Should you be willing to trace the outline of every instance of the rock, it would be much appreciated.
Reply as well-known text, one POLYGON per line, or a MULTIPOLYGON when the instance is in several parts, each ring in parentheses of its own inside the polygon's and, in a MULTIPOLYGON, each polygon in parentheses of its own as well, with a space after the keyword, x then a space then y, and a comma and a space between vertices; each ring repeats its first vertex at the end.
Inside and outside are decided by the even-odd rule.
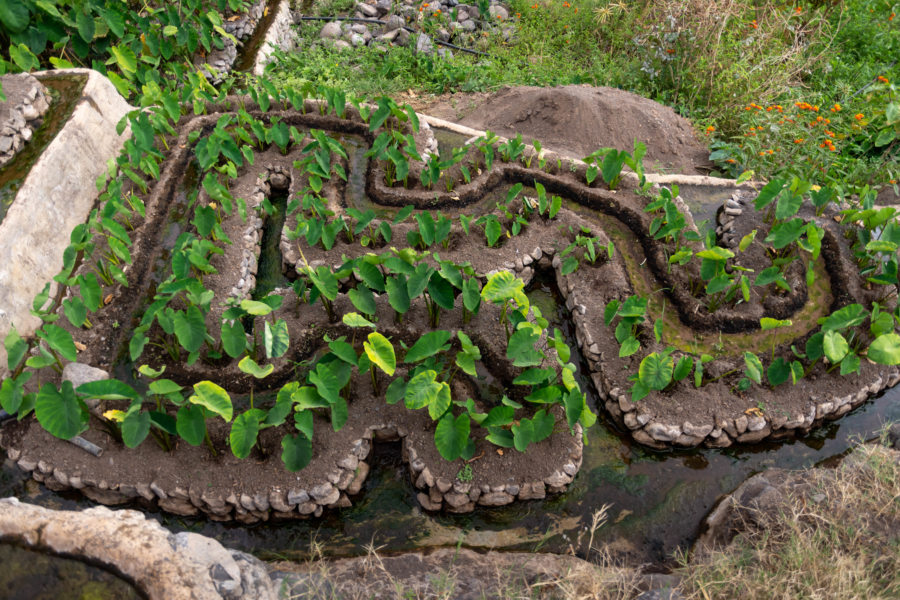
POLYGON ((310 497, 306 490, 299 490, 291 489, 288 491, 287 498, 288 504, 293 505, 297 505, 305 503, 309 501, 310 497))
POLYGON ((398 34, 395 40, 397 44, 401 46, 405 46, 408 44, 410 37, 410 32, 405 29, 400 29, 398 34))
POLYGON ((337 40, 342 36, 341 26, 340 22, 336 21, 331 21, 325 25, 322 29, 319 34, 320 38, 325 39, 332 39, 337 40))
POLYGON ((104 370, 82 363, 74 362, 66 364, 63 370, 62 377, 63 381, 70 381, 74 388, 78 388, 81 384, 97 381, 109 379, 109 374, 104 370))
POLYGON ((365 45, 365 40, 363 36, 354 32, 350 37, 350 42, 352 46, 357 47, 365 45))
POLYGON ((393 31, 402 28, 405 24, 404 19, 398 15, 391 15, 386 19, 385 24, 383 30, 385 33, 393 31))
POLYGON ((354 478, 346 490, 347 495, 355 495, 360 492, 367 476, 370 468, 368 464, 364 462, 360 462, 357 467, 354 478))
POLYGON ((481 495, 478 500, 478 504, 486 506, 502 506, 511 503, 515 498, 508 493, 501 491, 497 492, 493 492, 481 495))
POLYGON ((312 488, 309 495, 320 504, 327 504, 324 500, 330 497, 336 491, 334 487, 331 483, 323 483, 312 488))
POLYGON ((456 492, 450 492, 445 494, 444 495, 444 499, 450 507, 458 508, 466 504, 470 501, 469 495, 456 492))
POLYGON ((431 54, 434 50, 434 45, 432 39, 427 34, 421 33, 417 36, 416 43, 416 52, 418 53, 431 54))
POLYGON ((447 492, 452 488, 452 483, 447 479, 443 477, 438 477, 435 482, 437 488, 442 494, 447 492))
POLYGON ((546 491, 544 483, 542 482, 527 483, 522 486, 518 495, 519 500, 542 499, 546 497, 546 491))
POLYGON ((436 503, 431 500, 428 494, 421 492, 417 493, 417 499, 421 505, 425 510, 432 511, 439 511, 443 505, 440 503, 436 503))
POLYGON ((474 32, 477 27, 474 21, 470 19, 461 22, 460 27, 465 31, 470 32, 474 32))
POLYGON ((673 441, 679 437, 682 432, 680 427, 676 425, 669 425, 656 422, 651 422, 644 429, 649 436, 658 441, 667 442, 673 441))
POLYGON ((357 5, 357 10, 363 14, 368 18, 374 18, 378 16, 378 9, 374 6, 367 4, 361 3, 357 5))
POLYGON ((686 420, 682 425, 682 430, 686 435, 704 438, 711 433, 713 429, 713 425, 709 424, 701 426, 696 426, 686 420))
POLYGON ((889 429, 887 433, 887 439, 890 446, 895 449, 900 450, 900 423, 894 423, 889 429))
POLYGON ((509 18, 509 14, 506 8, 498 4, 492 4, 489 8, 489 13, 491 16, 500 20, 506 20, 509 18))
POLYGON ((79 511, 55 511, 20 502, 14 498, 0 499, 0 537, 34 550, 66 555, 104 566, 122 574, 136 586, 146 597, 176 600, 233 600, 250 597, 262 600, 275 600, 277 593, 263 563, 251 556, 229 550, 211 538, 188 532, 172 534, 155 521, 134 510, 113 511, 102 506, 79 511))

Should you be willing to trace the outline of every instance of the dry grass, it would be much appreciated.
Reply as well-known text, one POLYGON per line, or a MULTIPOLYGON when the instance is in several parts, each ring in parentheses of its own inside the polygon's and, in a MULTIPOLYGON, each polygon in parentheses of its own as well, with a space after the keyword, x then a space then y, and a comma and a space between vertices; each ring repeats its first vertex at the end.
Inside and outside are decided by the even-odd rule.
POLYGON ((686 562, 679 572, 684 578, 683 593, 691 598, 754 599, 900 599, 900 455, 879 445, 861 445, 836 469, 812 469, 803 476, 803 482, 794 488, 778 514, 770 514, 764 528, 751 524, 727 547, 686 562))

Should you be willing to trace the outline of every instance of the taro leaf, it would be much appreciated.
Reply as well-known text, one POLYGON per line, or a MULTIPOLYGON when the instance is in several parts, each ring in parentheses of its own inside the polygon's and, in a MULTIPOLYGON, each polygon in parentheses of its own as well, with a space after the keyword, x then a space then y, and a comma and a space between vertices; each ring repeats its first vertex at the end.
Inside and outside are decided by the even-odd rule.
POLYGON ((850 304, 834 312, 823 321, 822 326, 822 331, 837 331, 862 324, 869 315, 869 314, 861 304, 850 304))
POLYGON ((33 373, 26 371, 16 378, 11 377, 4 380, 0 386, 0 407, 9 414, 16 414, 22 406, 24 396, 24 384, 32 377, 33 373))
POLYGON ((246 458, 250 453, 257 440, 260 429, 260 422, 266 416, 265 411, 258 409, 251 409, 237 416, 232 425, 229 437, 230 446, 235 457, 242 459, 246 458))
POLYGON ((717 261, 725 261, 735 256, 731 250, 717 246, 700 251, 696 253, 696 257, 717 261))
POLYGON ((348 406, 346 402, 342 397, 338 397, 336 401, 331 404, 331 419, 333 430, 336 432, 342 428, 348 419, 348 406))
POLYGON ((125 383, 114 379, 107 379, 84 383, 79 386, 76 391, 80 395, 89 398, 94 398, 102 400, 124 400, 122 399, 135 400, 141 397, 132 387, 125 383))
POLYGON ((786 182, 780 179, 776 179, 771 181, 762 188, 755 201, 755 206, 756 210, 760 210, 772 202, 778 195, 784 187, 786 182))
POLYGON ((688 355, 683 355, 679 360, 674 370, 673 377, 676 381, 680 381, 686 377, 690 372, 693 365, 692 359, 688 355))
POLYGON ((429 415, 433 420, 437 420, 447 413, 452 401, 450 386, 445 382, 439 382, 440 386, 436 396, 429 405, 428 408, 429 415))
POLYGON ((802 379, 805 373, 805 370, 802 364, 798 360, 793 360, 790 365, 792 384, 795 385, 802 379))
POLYGON ((180 311, 175 313, 173 320, 174 332, 181 346, 190 353, 197 352, 202 346, 206 338, 206 328, 204 316, 197 306, 190 306, 185 313, 180 311))
POLYGON ((356 268, 359 273, 361 280, 370 288, 381 293, 385 291, 385 278, 381 271, 377 266, 362 259, 356 263, 356 268))
POLYGON ((617 298, 609 301, 606 305, 604 309, 604 321, 605 325, 609 326, 616 315, 620 306, 620 302, 617 298))
POLYGON ((507 357, 512 360, 514 366, 521 367, 536 366, 540 364, 544 357, 539 351, 534 348, 535 343, 540 339, 540 335, 531 328, 526 327, 513 333, 509 340, 507 351, 507 357))
POLYGON ((820 331, 810 336, 805 345, 805 351, 808 360, 815 361, 824 356, 824 349, 823 344, 824 336, 824 332, 820 331))
POLYGON ((14 371, 26 354, 28 350, 28 345, 19 335, 13 326, 8 333, 4 340, 4 346, 7 352, 7 363, 10 371, 14 371))
POLYGON ((499 428, 491 428, 489 434, 484 438, 489 442, 497 446, 505 448, 509 448, 514 446, 514 438, 513 434, 510 430, 499 428))
POLYGON ((87 316, 87 308, 79 297, 75 296, 62 302, 65 315, 72 325, 79 328, 83 325, 87 316))
POLYGON ((18 33, 23 31, 28 27, 30 14, 28 6, 25 2, 13 1, 0 3, 0 20, 9 33, 18 33))
POLYGON ((823 344, 824 355, 834 364, 840 362, 847 354, 849 350, 849 344, 842 334, 836 331, 831 330, 824 333, 823 344))
POLYGON ((344 341, 340 338, 329 343, 328 346, 332 353, 343 361, 353 366, 358 366, 358 357, 355 350, 352 345, 344 341))
POLYGON ((781 249, 798 239, 806 229, 806 225, 803 219, 795 218, 790 221, 776 224, 772 228, 769 234, 765 239, 766 243, 771 243, 775 249, 781 249))
POLYGON ((168 395, 180 392, 183 388, 182 386, 169 379, 162 379, 151 382, 148 389, 151 394, 161 396, 168 396, 168 395))
POLYGON ((121 433, 123 443, 129 448, 135 448, 143 442, 149 432, 151 424, 151 416, 149 412, 141 411, 140 406, 136 405, 129 410, 126 415, 121 424, 121 433))
POLYGON ((171 435, 177 435, 177 431, 176 418, 168 414, 157 411, 149 411, 151 425, 158 428, 171 435))
POLYGON ((472 277, 463 280, 462 289, 463 304, 466 310, 472 313, 477 313, 479 309, 481 301, 481 293, 479 281, 476 278, 472 277))
POLYGON ((894 320, 891 314, 886 312, 880 312, 877 317, 872 320, 870 327, 872 334, 877 337, 884 334, 892 332, 894 329, 894 320))
POLYGON ((193 385, 194 393, 189 399, 189 403, 201 406, 223 418, 227 422, 231 421, 233 414, 233 408, 231 399, 227 392, 221 387, 210 381, 201 381, 193 385))
POLYGON ((339 395, 342 389, 346 386, 350 379, 352 367, 343 361, 332 361, 327 363, 320 362, 316 364, 316 368, 309 373, 309 381, 313 384, 320 395, 333 405, 337 403, 341 399, 339 395))
POLYGON ((418 224, 418 230, 426 247, 431 246, 435 241, 435 222, 431 214, 427 211, 423 211, 416 214, 415 218, 418 224))
POLYGON ((531 420, 527 419, 521 419, 518 424, 511 427, 511 431, 513 435, 513 442, 516 449, 520 452, 524 452, 527 447, 534 439, 534 426, 531 420))
POLYGON ((451 310, 454 308, 455 294, 454 288, 450 282, 436 271, 430 278, 428 284, 428 292, 434 302, 440 307, 446 310, 451 310))
POLYGON ((185 405, 177 412, 176 429, 178 435, 192 446, 197 446, 202 443, 206 435, 206 425, 204 409, 200 406, 185 405))
POLYGON ((312 446, 311 441, 304 435, 299 434, 295 435, 286 435, 282 440, 282 451, 281 458, 287 470, 291 472, 295 472, 303 469, 308 465, 312 457, 312 446))
POLYGON ((791 377, 791 369, 789 364, 781 357, 777 357, 769 366, 767 370, 767 376, 770 384, 775 387, 784 383, 791 377))
POLYGON ((266 354, 268 358, 277 358, 283 356, 289 347, 290 339, 287 323, 282 319, 278 319, 273 325, 265 321, 263 338, 266 354))
POLYGON ((367 327, 376 328, 375 324, 357 313, 353 312, 344 314, 341 321, 347 326, 356 328, 361 327, 367 327))
POLYGON ((846 355, 840 364, 840 372, 842 376, 855 372, 859 374, 861 362, 859 356, 851 352, 846 355))
POLYGON ((391 342, 383 335, 377 332, 373 332, 368 335, 368 339, 363 344, 365 353, 371 362, 377 366, 389 376, 393 375, 396 369, 396 358, 394 348, 391 342))
POLYGON ((307 273, 311 281, 322 296, 331 301, 336 298, 338 290, 338 281, 331 269, 329 267, 322 265, 315 270, 309 269, 307 273))
POLYGON ((257 379, 263 379, 269 376, 274 370, 274 365, 270 364, 263 366, 259 364, 249 356, 245 356, 238 364, 239 369, 243 372, 252 376, 257 379))
POLYGON ((51 348, 57 352, 64 358, 73 362, 77 360, 77 353, 73 338, 70 333, 61 327, 52 323, 48 323, 41 329, 36 332, 37 336, 45 340, 51 348))
POLYGON ((667 355, 654 352, 648 355, 641 361, 638 373, 639 381, 652 390, 663 390, 672 380, 674 368, 673 365, 673 359, 667 355))
POLYGON ((535 443, 539 442, 549 437, 553 432, 555 421, 555 417, 550 413, 541 408, 534 416, 532 420, 533 424, 533 430, 534 434, 533 441, 535 443))
POLYGON ((300 410, 295 413, 294 421, 296 429, 305 435, 308 439, 312 440, 314 432, 314 413, 310 410, 300 410))
POLYGON ((407 352, 404 358, 404 363, 412 363, 421 361, 440 352, 448 350, 451 346, 447 343, 451 335, 449 331, 442 330, 438 330, 427 333, 419 338, 416 342, 407 352))
POLYGON ((762 287, 772 283, 780 281, 787 285, 784 279, 780 269, 778 266, 773 266, 765 269, 759 273, 754 281, 754 285, 762 287))
POLYGON ((374 315, 376 311, 376 303, 372 290, 363 284, 359 284, 356 288, 349 290, 348 296, 355 308, 362 313, 368 315, 374 315))
POLYGON ((553 369, 549 369, 529 368, 513 380, 513 384, 520 385, 538 385, 552 381, 555 377, 556 373, 553 369))
POLYGON ((433 268, 424 263, 420 263, 416 268, 413 274, 409 278, 407 285, 408 294, 410 299, 418 297, 425 290, 434 271, 433 268))
POLYGON ((486 239, 489 247, 494 247, 497 242, 500 238, 503 232, 502 226, 496 216, 492 215, 489 215, 484 225, 486 239))
POLYGON ((560 386, 552 385, 535 389, 532 393, 526 396, 525 400, 533 403, 544 404, 552 404, 557 402, 562 394, 560 386))
POLYGON ((89 416, 83 405, 76 396, 71 382, 63 380, 61 389, 57 389, 55 385, 47 383, 41 389, 37 396, 35 406, 35 415, 42 427, 52 435, 62 439, 70 439, 82 433, 87 427, 89 416))
POLYGON ((448 461, 454 461, 460 457, 468 445, 470 429, 470 420, 467 413, 454 418, 452 413, 446 413, 439 421, 436 427, 434 438, 436 447, 443 458, 448 461))
POLYGON ((295 410, 301 410, 311 408, 324 408, 329 406, 328 401, 319 395, 314 386, 303 386, 295 389, 291 395, 291 399, 296 405, 295 410))
POLYGON ((221 331, 221 338, 224 350, 232 358, 236 358, 242 355, 246 349, 246 333, 241 321, 236 319, 229 325, 226 320, 222 322, 221 331))
POLYGON ((272 312, 273 308, 267 303, 248 299, 241 302, 241 308, 249 314, 253 316, 266 316, 272 312))
POLYGON ((430 405, 434 401, 436 400, 443 385, 448 385, 444 382, 440 382, 436 381, 437 373, 432 370, 426 370, 421 372, 412 378, 407 384, 404 396, 406 407, 410 409, 420 409, 430 405))
POLYGON ((481 293, 483 299, 492 303, 501 304, 510 300, 515 300, 519 307, 529 307, 529 302, 527 297, 524 293, 524 282, 520 279, 516 278, 511 272, 504 270, 496 273, 488 280, 481 293))
POLYGON ((623 318, 638 317, 643 318, 646 313, 648 299, 640 296, 629 296, 619 308, 617 314, 623 318))
POLYGON ((504 426, 511 424, 514 420, 515 408, 504 405, 493 407, 480 424, 481 426, 487 428, 489 427, 504 426))
POLYGON ((586 407, 585 398, 583 394, 577 391, 573 391, 565 396, 564 400, 567 422, 571 430, 572 430, 581 417, 586 407))
POLYGON ((779 195, 776 206, 776 211, 775 213, 776 219, 781 220, 794 216, 800 208, 803 199, 801 195, 797 195, 790 191, 788 189, 779 195))
POLYGON ((401 378, 393 379, 386 390, 385 399, 388 404, 395 404, 405 398, 407 384, 406 381, 401 378))
POLYGON ((788 319, 784 320, 775 319, 767 317, 760 318, 760 325, 762 330, 765 331, 784 327, 788 327, 792 325, 792 321, 788 319))
POLYGON ((763 367, 759 358, 755 354, 748 352, 744 352, 745 367, 745 376, 758 384, 762 384, 762 377, 763 367))
POLYGON ((879 364, 888 365, 896 365, 900 364, 900 335, 893 333, 889 333, 880 336, 874 340, 867 350, 867 357, 872 361, 879 364))
POLYGON ((386 279, 385 285, 391 307, 399 314, 404 314, 410 309, 410 300, 406 278, 403 274, 397 274, 396 277, 390 277, 386 279))

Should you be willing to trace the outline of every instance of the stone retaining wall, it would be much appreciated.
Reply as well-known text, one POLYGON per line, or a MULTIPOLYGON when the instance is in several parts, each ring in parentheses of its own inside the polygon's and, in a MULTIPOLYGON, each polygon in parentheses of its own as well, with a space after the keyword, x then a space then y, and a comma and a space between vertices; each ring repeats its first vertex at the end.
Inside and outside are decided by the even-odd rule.
POLYGON ((32 75, 25 73, 2 76, 2 90, 7 99, 0 104, 0 168, 7 164, 24 146, 32 137, 34 132, 40 124, 42 118, 49 108, 52 100, 47 89, 32 75))

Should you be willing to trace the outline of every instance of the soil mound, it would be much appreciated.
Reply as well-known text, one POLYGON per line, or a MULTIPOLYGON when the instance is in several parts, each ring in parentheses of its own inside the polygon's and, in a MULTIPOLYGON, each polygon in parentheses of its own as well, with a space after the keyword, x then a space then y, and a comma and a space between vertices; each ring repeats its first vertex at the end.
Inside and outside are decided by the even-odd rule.
MULTIPOLYGON (((678 115, 670 108, 632 93, 613 88, 572 85, 553 88, 521 87, 507 88, 460 108, 453 117, 462 118, 461 123, 477 129, 488 129, 506 137, 521 133, 527 142, 537 139, 551 149, 580 158, 601 147, 611 147, 631 151, 635 139, 646 144, 645 168, 650 172, 708 173, 712 166, 708 159, 709 151, 698 138, 688 120, 678 115)), ((453 110, 448 102, 428 109, 430 114, 449 117, 453 110)))

